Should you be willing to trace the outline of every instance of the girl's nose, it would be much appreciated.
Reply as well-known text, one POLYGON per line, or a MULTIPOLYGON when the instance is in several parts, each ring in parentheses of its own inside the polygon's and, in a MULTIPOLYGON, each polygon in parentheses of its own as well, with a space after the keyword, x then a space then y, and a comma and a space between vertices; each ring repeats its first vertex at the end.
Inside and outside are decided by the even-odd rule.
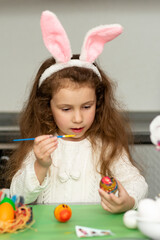
POLYGON ((83 117, 82 116, 81 111, 76 111, 74 112, 73 121, 75 123, 81 123, 83 121, 83 117))

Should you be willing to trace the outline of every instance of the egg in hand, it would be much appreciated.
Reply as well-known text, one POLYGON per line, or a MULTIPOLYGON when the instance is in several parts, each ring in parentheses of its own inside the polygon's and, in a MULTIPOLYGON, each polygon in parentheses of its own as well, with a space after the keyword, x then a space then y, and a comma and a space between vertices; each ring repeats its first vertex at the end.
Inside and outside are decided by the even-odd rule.
POLYGON ((100 182, 100 188, 104 190, 105 192, 110 193, 116 193, 116 192, 118 189, 118 185, 116 179, 112 177, 111 177, 106 176, 102 178, 100 182))

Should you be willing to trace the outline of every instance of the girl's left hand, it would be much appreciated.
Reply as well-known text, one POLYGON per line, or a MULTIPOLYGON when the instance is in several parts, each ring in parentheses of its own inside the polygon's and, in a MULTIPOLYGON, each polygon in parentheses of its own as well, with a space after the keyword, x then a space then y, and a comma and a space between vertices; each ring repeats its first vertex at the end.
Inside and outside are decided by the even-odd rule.
POLYGON ((101 204, 104 209, 105 210, 112 213, 119 213, 124 212, 128 210, 132 209, 135 203, 135 199, 130 196, 129 195, 125 189, 119 181, 117 181, 118 185, 118 197, 113 193, 108 194, 108 193, 101 189, 99 189, 99 193, 101 198, 101 204))

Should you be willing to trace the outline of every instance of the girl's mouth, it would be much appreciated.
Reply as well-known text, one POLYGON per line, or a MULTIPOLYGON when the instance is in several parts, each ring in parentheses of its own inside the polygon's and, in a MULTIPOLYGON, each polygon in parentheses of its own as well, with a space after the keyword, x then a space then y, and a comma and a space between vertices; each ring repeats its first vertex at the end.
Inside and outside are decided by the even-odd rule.
POLYGON ((72 132, 77 133, 83 132, 81 131, 85 128, 71 128, 72 132))

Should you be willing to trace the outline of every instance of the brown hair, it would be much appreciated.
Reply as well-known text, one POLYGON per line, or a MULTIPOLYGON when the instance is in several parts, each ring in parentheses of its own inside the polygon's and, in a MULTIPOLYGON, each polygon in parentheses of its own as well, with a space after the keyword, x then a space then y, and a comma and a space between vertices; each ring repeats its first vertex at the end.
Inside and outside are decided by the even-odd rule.
MULTIPOLYGON (((123 150, 125 150, 131 162, 133 163, 129 150, 129 137, 131 137, 131 132, 129 126, 122 113, 122 110, 119 105, 114 96, 115 85, 99 67, 95 64, 99 70, 102 80, 91 70, 86 68, 74 67, 67 68, 53 74, 49 77, 39 86, 39 79, 45 69, 56 63, 53 58, 48 58, 41 66, 36 76, 28 101, 24 107, 20 117, 20 128, 21 138, 29 138, 44 134, 55 134, 57 129, 56 125, 54 121, 50 106, 50 100, 52 99, 52 95, 62 87, 68 83, 73 83, 79 86, 86 84, 94 88, 96 93, 97 102, 95 119, 90 129, 86 133, 90 140, 94 150, 96 150, 96 140, 101 138, 102 145, 100 157, 99 161, 100 165, 100 172, 103 177, 105 174, 112 175, 110 168, 111 164, 119 157, 123 150), (110 146, 110 151, 106 156, 106 149, 110 146), (60 81, 63 79, 69 79, 69 81, 60 81)), ((20 143, 19 147, 15 151, 8 162, 7 170, 5 173, 5 178, 8 184, 9 185, 14 175, 20 168, 24 159, 29 151, 32 150, 33 142, 29 141, 25 141, 20 143)), ((78 55, 74 55, 73 58, 78 58, 78 55)))

